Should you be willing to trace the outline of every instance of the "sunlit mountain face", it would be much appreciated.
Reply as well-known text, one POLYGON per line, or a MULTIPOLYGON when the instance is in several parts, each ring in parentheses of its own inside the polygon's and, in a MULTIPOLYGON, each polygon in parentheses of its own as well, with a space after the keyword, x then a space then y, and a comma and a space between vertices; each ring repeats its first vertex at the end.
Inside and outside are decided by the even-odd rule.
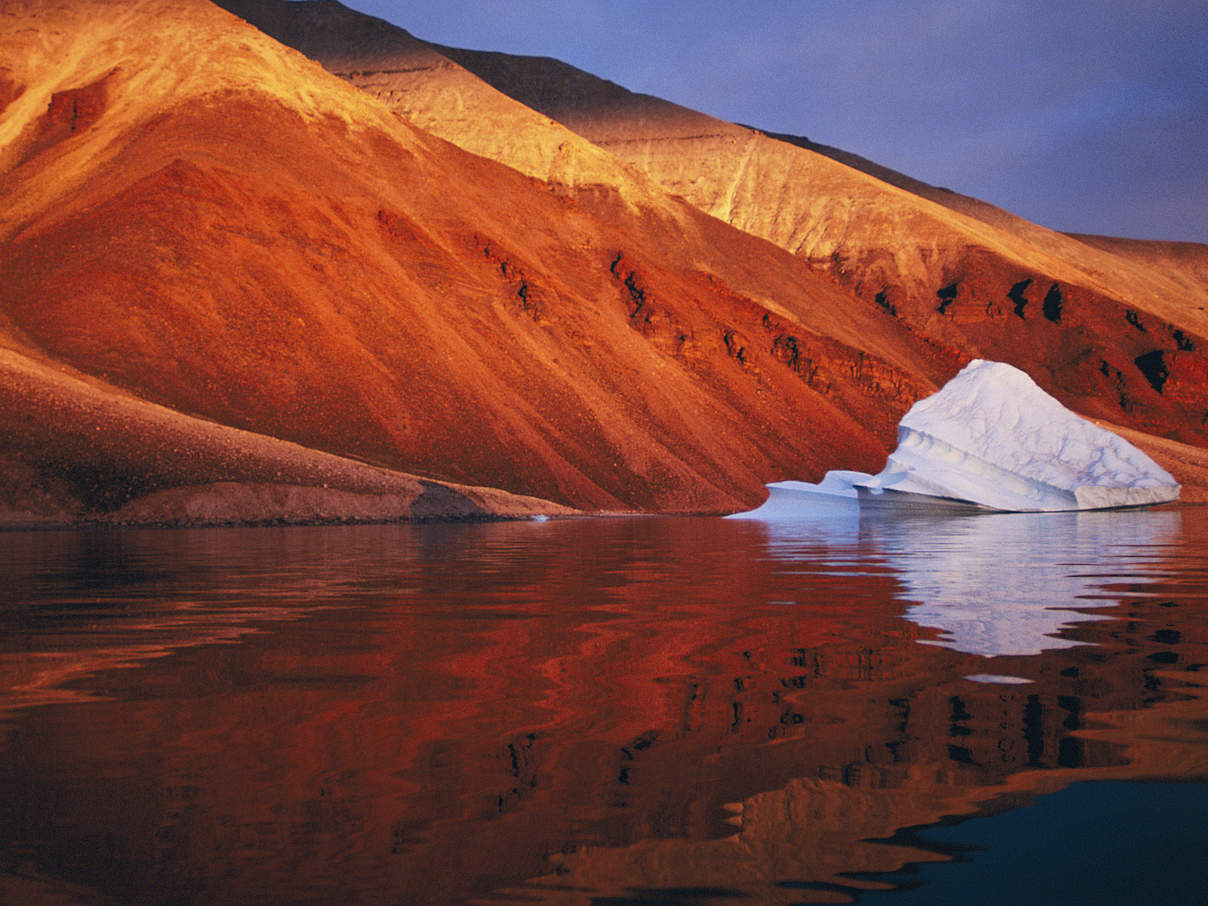
MULTIPOLYGON (((3 310, 12 366, 65 368, 105 389, 212 422, 429 478, 502 488, 588 509, 725 510, 759 498, 763 482, 782 472, 816 471, 851 455, 870 466, 885 454, 898 415, 933 382, 905 365, 929 349, 901 329, 874 354, 860 339, 880 318, 828 279, 769 243, 728 227, 635 177, 652 203, 606 183, 549 184, 460 149, 393 115, 385 106, 232 16, 200 2, 136 6, 113 28, 92 23, 87 6, 33 8, 9 35, 16 99, 6 108, 7 151, 3 310), (31 34, 45 34, 49 49, 24 51, 31 34)), ((95 483, 126 481, 134 498, 147 486, 188 485, 202 477, 187 446, 164 451, 168 475, 143 482, 81 452, 65 451, 73 471, 100 471, 95 483)), ((12 435, 13 458, 30 465, 45 484, 65 470, 49 466, 51 438, 23 423, 12 435)), ((76 430, 69 399, 47 415, 61 432, 76 430)))
POLYGON ((829 468, 880 469, 904 411, 976 356, 1012 361, 1074 410, 1119 426, 1185 484, 1184 500, 1203 496, 1208 399, 1205 248, 1064 236, 837 151, 723 122, 621 88, 555 62, 440 49, 334 3, 151 1, 112 12, 107 4, 31 4, 4 19, 0 107, 0 372, 6 401, 0 496, 9 521, 319 518, 437 515, 458 499, 457 516, 556 509, 727 512, 758 503, 765 483, 788 477, 816 480, 829 468), (541 502, 466 497, 466 486, 493 488, 541 502), (458 488, 424 496, 419 480, 458 488))
MULTIPOLYGON (((1032 371, 1045 386, 1099 417, 1204 443, 1204 344, 1208 318, 1205 248, 1187 243, 1129 243, 1056 233, 980 201, 922 183, 854 155, 789 135, 775 135, 717 120, 652 97, 632 93, 553 60, 440 48, 443 53, 508 94, 557 120, 715 216, 781 246, 834 275, 843 284, 921 334, 981 357, 1011 362, 1032 371)), ((368 75, 349 75, 371 89, 375 84, 368 75)))

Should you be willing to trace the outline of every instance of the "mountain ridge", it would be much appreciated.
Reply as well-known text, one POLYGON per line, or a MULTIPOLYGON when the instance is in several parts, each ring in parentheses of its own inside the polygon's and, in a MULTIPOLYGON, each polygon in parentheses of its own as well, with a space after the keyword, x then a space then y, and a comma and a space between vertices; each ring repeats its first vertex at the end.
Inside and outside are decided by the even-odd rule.
MULTIPOLYGON (((343 77, 448 139, 525 171, 530 164, 513 150, 482 141, 473 119, 489 123, 494 99, 458 67, 432 61, 452 61, 540 116, 514 117, 510 125, 537 134, 551 118, 717 219, 782 246, 930 345, 935 354, 903 358, 884 347, 869 347, 908 371, 921 364, 928 380, 939 384, 972 356, 1007 361, 1029 372, 1050 393, 1086 416, 1201 446, 1208 444, 1208 285, 1177 257, 1122 255, 1116 246, 1057 233, 978 200, 927 185, 855 155, 792 136, 776 136, 725 122, 654 97, 637 94, 549 57, 527 57, 425 44, 390 23, 359 16, 331 2, 308 8, 315 14, 334 9, 362 35, 370 33, 372 50, 332 29, 320 47, 281 23, 308 6, 263 0, 238 0, 238 5, 264 26, 266 10, 277 10, 277 37, 295 43, 343 77), (396 78, 375 63, 397 53, 427 56, 426 76, 396 78), (454 89, 462 99, 461 123, 449 123, 437 98, 454 89), (938 375, 926 362, 944 362, 938 375)), ((872 344, 885 333, 885 326, 863 323, 847 342, 872 344)))
MULTIPOLYGON (((558 184, 472 154, 400 118, 376 100, 204 0, 146 0, 126 7, 119 30, 90 30, 105 3, 34 4, 0 22, 15 99, 2 111, 5 219, 0 226, 0 343, 45 367, 70 369, 123 394, 204 420, 456 485, 490 486, 587 510, 730 511, 759 500, 766 482, 787 474, 815 475, 851 459, 872 468, 884 457, 898 416, 946 370, 955 353, 924 342, 767 241, 735 230, 658 190, 649 205, 606 183, 558 184)), ((14 430, 15 457, 49 482, 55 469, 54 437, 14 430)), ((172 487, 211 483, 213 476, 191 467, 197 451, 182 447, 172 487)))
POLYGON ((647 95, 637 95, 555 60, 446 48, 440 50, 504 91, 649 173, 669 189, 717 217, 774 242, 830 272, 859 295, 878 303, 922 335, 970 355, 1007 361, 1027 370, 1050 391, 1084 413, 1201 445, 1208 443, 1208 396, 1201 378, 1208 366, 1203 350, 1208 329, 1208 288, 1193 268, 1118 253, 1120 247, 1056 233, 986 203, 922 183, 853 155, 790 136, 775 136, 724 122, 647 95), (1162 375, 1179 375, 1167 394, 1162 375))

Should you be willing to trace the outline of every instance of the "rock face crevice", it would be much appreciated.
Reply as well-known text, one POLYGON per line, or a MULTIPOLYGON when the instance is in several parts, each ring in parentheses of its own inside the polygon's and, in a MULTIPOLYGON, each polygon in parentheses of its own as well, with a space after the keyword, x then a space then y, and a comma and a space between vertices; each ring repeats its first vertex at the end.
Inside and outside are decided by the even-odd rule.
POLYGON ((1161 350, 1154 350, 1136 357, 1134 361, 1137 367, 1156 392, 1161 393, 1169 376, 1169 370, 1166 353, 1161 350))
POLYGON ((721 332, 722 339, 727 355, 734 359, 741 365, 747 364, 747 347, 733 328, 724 328, 721 332))
POLYGON ((1042 312, 1045 318, 1054 323, 1060 323, 1062 314, 1063 296, 1058 284, 1054 283, 1047 292, 1042 302, 1042 312))
POLYGON ((672 354, 681 353, 694 332, 672 314, 668 306, 656 307, 654 294, 647 288, 647 284, 635 265, 626 259, 623 253, 619 252, 609 265, 609 272, 620 285, 620 293, 629 326, 644 337, 652 341, 656 348, 672 354))
POLYGON ((1033 282, 1032 278, 1026 278, 1013 284, 1007 294, 1007 298, 1012 302, 1014 306, 1013 313, 1020 318, 1026 318, 1025 311, 1029 301, 1025 294, 1033 282))
POLYGON ((939 305, 936 310, 941 314, 946 313, 947 309, 955 302, 959 288, 959 283, 952 283, 938 289, 935 294, 939 301, 939 305))
MULTIPOLYGON (((44 113, 26 130, 29 136, 25 148, 18 161, 19 165, 27 162, 88 129, 100 118, 106 107, 108 99, 107 85, 111 74, 89 84, 78 87, 54 92, 44 113)), ((16 99, 16 93, 10 90, 10 101, 16 99)))
POLYGON ((517 256, 506 250, 500 243, 474 234, 473 247, 489 265, 497 270, 497 275, 506 287, 502 297, 506 308, 540 325, 547 325, 550 309, 547 303, 549 293, 534 279, 529 277, 524 265, 517 262, 517 256))
POLYGON ((874 300, 875 304, 892 317, 897 317, 898 314, 896 305, 889 299, 889 291, 887 286, 876 293, 874 300))

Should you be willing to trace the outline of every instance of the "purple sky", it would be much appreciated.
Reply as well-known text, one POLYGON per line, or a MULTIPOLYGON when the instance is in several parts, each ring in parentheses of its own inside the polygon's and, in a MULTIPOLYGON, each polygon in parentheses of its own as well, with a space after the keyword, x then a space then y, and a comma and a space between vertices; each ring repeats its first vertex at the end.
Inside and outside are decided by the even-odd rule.
POLYGON ((390 20, 424 39, 460 47, 553 56, 634 90, 653 94, 723 118, 835 145, 926 181, 981 198, 1057 230, 1208 242, 1208 4, 1203 0, 1103 0, 1097 3, 1023 0, 751 0, 745 3, 619 0, 342 0, 347 6, 390 20))

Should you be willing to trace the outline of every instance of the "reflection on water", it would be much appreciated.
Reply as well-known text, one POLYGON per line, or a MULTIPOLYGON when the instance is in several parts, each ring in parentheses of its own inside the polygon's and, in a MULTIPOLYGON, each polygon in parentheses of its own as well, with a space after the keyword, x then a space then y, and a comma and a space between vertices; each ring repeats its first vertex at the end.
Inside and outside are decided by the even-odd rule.
POLYGON ((1154 574, 1148 559, 1179 538, 1182 517, 1180 510, 1095 511, 1036 514, 1000 513, 953 515, 919 509, 872 508, 843 500, 826 503, 789 521, 766 523, 773 548, 792 560, 801 541, 848 544, 855 538, 863 538, 903 584, 903 596, 912 602, 905 613, 914 623, 941 631, 934 643, 982 656, 1035 654, 1081 643, 1058 634, 1079 621, 1102 619, 1105 615, 1085 610, 1116 603, 1102 588, 1102 566, 1137 563, 1140 581, 1154 574))
POLYGON ((1079 621, 1099 619, 1104 615, 1081 610, 1116 603, 1100 590, 1099 564, 1125 561, 1143 564, 1148 554, 1178 536, 1181 521, 1179 511, 1097 511, 1042 514, 989 514, 950 520, 938 544, 922 552, 918 544, 899 544, 903 526, 893 524, 885 530, 885 545, 899 540, 892 562, 908 598, 918 602, 907 609, 907 617, 920 625, 942 630, 936 644, 983 656, 1036 654, 1049 649, 1079 644, 1057 633, 1079 621))
MULTIPOLYGON (((952 848, 917 830, 951 816, 1005 813, 1032 800, 1081 782, 1208 779, 1208 713, 1197 672, 1208 659, 1208 513, 1202 510, 934 518, 890 517, 840 507, 793 524, 650 518, 490 525, 2 534, 0 546, 0 902, 392 903, 537 902, 793 903, 905 898, 917 865, 949 860, 952 848), (969 682, 977 676, 1027 679, 1018 685, 969 682)), ((1162 861, 1137 826, 1129 863, 1115 867, 1135 877, 1162 861)), ((1011 878, 1020 901, 1046 902, 1043 890, 1011 878)), ((1095 857, 1071 848, 1070 872, 1095 857)))
POLYGON ((0 575, 0 711, 19 706, 89 698, 94 692, 72 681, 106 669, 129 666, 164 655, 181 646, 234 641, 264 622, 292 619, 320 607, 351 600, 356 592, 357 558, 365 554, 320 533, 286 537, 277 531, 268 529, 219 532, 101 531, 0 534, 0 546, 9 568, 0 575), (289 560, 280 561, 283 545, 289 549, 289 560))

